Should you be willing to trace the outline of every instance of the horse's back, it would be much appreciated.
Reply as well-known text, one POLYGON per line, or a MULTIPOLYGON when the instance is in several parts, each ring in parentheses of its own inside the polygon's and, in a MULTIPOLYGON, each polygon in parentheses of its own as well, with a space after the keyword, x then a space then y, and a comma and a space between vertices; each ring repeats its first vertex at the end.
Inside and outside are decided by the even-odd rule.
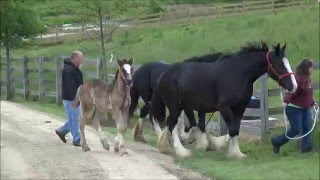
POLYGON ((89 80, 85 82, 82 86, 82 90, 89 91, 93 89, 96 91, 106 91, 107 89, 107 92, 111 91, 113 86, 113 82, 106 82, 105 80, 95 79, 91 79, 93 80, 89 80))
POLYGON ((168 64, 162 61, 154 61, 156 62, 151 62, 143 65, 134 73, 132 77, 133 81, 133 88, 138 91, 148 91, 154 89, 158 79, 163 72, 170 67, 170 64, 168 64))

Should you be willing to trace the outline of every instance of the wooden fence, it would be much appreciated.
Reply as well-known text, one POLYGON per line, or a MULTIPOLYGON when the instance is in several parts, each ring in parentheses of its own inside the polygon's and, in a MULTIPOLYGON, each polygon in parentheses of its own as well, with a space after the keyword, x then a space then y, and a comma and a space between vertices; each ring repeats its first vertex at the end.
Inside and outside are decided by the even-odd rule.
MULTIPOLYGON (((64 56, 58 56, 52 59, 46 57, 30 58, 26 57, 22 58, 11 58, 11 63, 16 63, 15 67, 11 67, 9 73, 11 78, 7 78, 7 80, 1 78, 1 92, 10 92, 14 94, 19 94, 23 95, 24 99, 29 100, 30 96, 37 97, 38 101, 43 102, 48 98, 55 98, 56 104, 60 105, 62 104, 61 83, 61 72, 64 56), (51 78, 45 78, 47 74, 51 74, 51 78), (16 84, 23 84, 20 88, 16 84), (30 87, 37 87, 35 90, 30 87), (29 66, 30 63, 34 63, 33 65, 29 66)), ((268 89, 268 76, 265 74, 259 78, 260 84, 260 88, 258 96, 258 101, 253 101, 254 103, 249 104, 244 114, 243 119, 261 119, 261 131, 262 135, 265 135, 269 128, 269 116, 274 115, 281 114, 283 111, 282 107, 269 107, 269 98, 280 96, 280 89, 276 88, 268 89)), ((88 70, 83 70, 84 79, 89 79, 102 77, 99 68, 101 61, 100 59, 93 60, 87 58, 84 62, 84 67, 88 70)), ((226 125, 224 121, 220 121, 220 131, 223 135, 227 130, 226 125)), ((108 63, 107 66, 109 70, 108 72, 115 72, 115 67, 118 66, 114 63, 108 63)), ((1 71, 8 71, 3 61, 5 58, 1 57, 1 71)), ((314 90, 319 90, 319 82, 315 82, 313 85, 314 90)), ((318 71, 320 62, 319 61, 315 63, 314 69, 318 71)), ((112 74, 108 74, 107 77, 112 79, 115 76, 112 74)), ((135 70, 139 68, 139 65, 134 65, 135 70)), ((317 100, 318 104, 319 100, 317 100)))
POLYGON ((211 19, 224 17, 229 16, 234 16, 247 13, 258 12, 270 12, 284 9, 290 7, 303 7, 308 6, 312 4, 316 4, 317 0, 308 0, 310 1, 302 0, 256 0, 252 1, 248 0, 244 0, 237 3, 216 3, 211 5, 199 7, 194 7, 191 5, 187 7, 180 8, 175 8, 174 10, 170 11, 147 15, 135 18, 131 22, 135 25, 139 25, 148 23, 169 24, 188 24, 194 21, 204 18, 209 18, 211 19))
MULTIPOLYGON (((23 57, 25 58, 10 58, 10 67, 8 71, 7 65, 3 63, 4 57, 1 57, 1 93, 4 92, 14 94, 22 94, 25 100, 29 100, 30 96, 37 97, 39 102, 45 102, 46 98, 55 98, 55 102, 59 105, 63 104, 62 103, 61 82, 61 73, 63 62, 64 56, 58 56, 54 58, 43 57, 33 58, 23 57), (5 70, 7 79, 2 78, 4 73, 5 70), (16 65, 12 65, 12 63, 16 63, 16 65), (29 64, 33 64, 30 67, 29 64), (22 84, 22 86, 18 87, 22 84), (33 87, 37 87, 36 89, 33 87)), ((84 66, 86 69, 90 69, 90 71, 84 71, 83 73, 84 79, 90 79, 97 78, 101 77, 101 73, 99 69, 101 61, 101 59, 84 59, 84 66)), ((117 67, 116 63, 108 63, 107 66, 109 70, 113 70, 117 67)), ((115 76, 112 74, 107 74, 107 78, 111 79, 115 76)), ((136 69, 140 66, 135 66, 136 69)))
MULTIPOLYGON (((317 0, 254 0, 252 1, 248 0, 244 0, 237 3, 226 3, 214 4, 206 6, 200 6, 194 7, 193 5, 178 7, 176 7, 172 10, 165 12, 161 12, 159 13, 119 19, 115 20, 115 22, 123 23, 131 27, 143 27, 150 26, 150 27, 162 25, 170 26, 183 25, 195 23, 205 19, 213 19, 230 16, 235 16, 248 13, 259 12, 273 12, 287 8, 294 7, 306 7, 311 5, 316 4, 317 0)), ((82 33, 85 29, 69 30, 63 30, 63 26, 54 26, 56 37, 48 38, 54 41, 64 41, 66 38, 59 38, 59 33, 72 32, 80 32, 83 36, 79 38, 93 38, 91 36, 87 36, 82 33)), ((80 37, 74 34, 68 36, 74 36, 73 40, 80 37)), ((90 30, 91 28, 87 29, 90 30)))

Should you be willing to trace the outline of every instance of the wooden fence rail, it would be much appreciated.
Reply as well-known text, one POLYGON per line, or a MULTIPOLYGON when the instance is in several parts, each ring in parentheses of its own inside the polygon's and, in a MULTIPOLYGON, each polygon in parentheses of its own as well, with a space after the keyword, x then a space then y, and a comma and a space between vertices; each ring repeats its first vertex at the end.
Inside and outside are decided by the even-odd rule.
MULTIPOLYGON (((194 22, 205 19, 213 19, 230 16, 236 16, 241 14, 259 12, 273 12, 281 10, 292 7, 306 7, 317 3, 317 0, 256 0, 252 1, 244 0, 239 3, 225 3, 221 4, 217 3, 211 5, 200 7, 194 7, 190 6, 182 8, 177 7, 175 10, 171 10, 164 12, 133 17, 128 17, 120 19, 115 20, 115 22, 120 23, 124 23, 132 27, 136 27, 143 26, 141 27, 152 26, 150 27, 161 25, 161 26, 165 25, 172 26, 190 24, 194 22)), ((57 27, 53 27, 56 32, 56 37, 52 37, 57 41, 64 39, 59 39, 59 33, 66 32, 77 32, 82 33, 84 29, 70 30, 63 30, 62 26, 57 27)), ((86 29, 90 30, 91 28, 86 29)))

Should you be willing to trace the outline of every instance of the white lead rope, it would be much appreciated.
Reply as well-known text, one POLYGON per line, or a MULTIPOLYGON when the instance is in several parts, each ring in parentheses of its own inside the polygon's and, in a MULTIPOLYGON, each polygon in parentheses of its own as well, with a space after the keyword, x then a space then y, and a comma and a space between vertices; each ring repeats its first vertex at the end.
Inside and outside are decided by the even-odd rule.
MULTIPOLYGON (((317 118, 318 120, 319 107, 317 106, 313 106, 312 118, 314 122, 313 121, 313 125, 311 129, 305 134, 299 137, 288 137, 287 132, 288 132, 287 117, 285 112, 285 108, 287 107, 283 106, 283 113, 285 124, 285 128, 286 130, 285 134, 286 138, 293 140, 296 140, 301 139, 308 135, 314 130, 316 124, 317 118)), ((280 92, 281 100, 282 104, 283 102, 283 96, 282 92, 280 92)))

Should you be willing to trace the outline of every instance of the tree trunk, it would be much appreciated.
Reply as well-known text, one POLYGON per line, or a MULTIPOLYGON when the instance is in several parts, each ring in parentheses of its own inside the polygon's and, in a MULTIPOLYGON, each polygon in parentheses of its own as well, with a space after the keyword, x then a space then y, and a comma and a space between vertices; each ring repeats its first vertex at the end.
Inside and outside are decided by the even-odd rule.
POLYGON ((104 79, 104 74, 106 71, 107 66, 106 64, 105 51, 104 40, 104 36, 103 21, 102 23, 103 19, 103 18, 101 10, 101 6, 99 6, 98 13, 99 17, 100 29, 100 33, 101 47, 102 63, 101 62, 99 69, 100 67, 100 72, 104 72, 102 73, 101 74, 101 75, 104 79), (104 71, 101 71, 102 70, 104 71))
POLYGON ((7 100, 12 100, 13 96, 12 87, 12 83, 11 79, 12 79, 11 67, 10 50, 9 37, 8 30, 6 30, 4 45, 5 44, 6 51, 7 65, 6 75, 7 77, 6 76, 7 82, 7 100))

